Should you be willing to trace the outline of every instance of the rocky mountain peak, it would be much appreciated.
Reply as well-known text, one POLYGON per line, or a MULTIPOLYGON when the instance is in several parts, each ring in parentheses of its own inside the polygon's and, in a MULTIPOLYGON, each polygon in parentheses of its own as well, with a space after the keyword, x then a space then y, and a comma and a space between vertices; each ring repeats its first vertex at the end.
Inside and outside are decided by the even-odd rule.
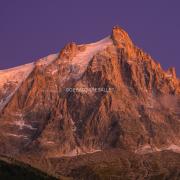
POLYGON ((118 26, 114 26, 112 30, 111 38, 115 41, 115 43, 119 44, 120 42, 123 46, 123 43, 126 43, 124 45, 128 43, 131 43, 132 45, 132 42, 128 34, 125 30, 118 26))
POLYGON ((69 43, 57 54, 43 58, 36 62, 36 68, 33 67, 30 72, 17 87, 8 101, 0 114, 0 136, 6 138, 0 138, 1 152, 7 149, 17 152, 22 151, 26 153, 28 149, 31 153, 37 151, 47 156, 72 156, 88 152, 103 151, 104 149, 123 148, 138 152, 139 147, 145 152, 147 147, 152 151, 157 148, 161 149, 170 147, 175 144, 179 148, 180 126, 179 102, 179 81, 175 76, 175 69, 171 68, 166 72, 146 53, 134 45, 129 36, 122 28, 115 26, 112 31, 111 37, 107 37, 97 42, 83 45, 78 45, 75 43, 69 43), (168 98, 168 102, 173 102, 173 106, 163 106, 168 98))
POLYGON ((69 42, 66 46, 65 44, 65 47, 60 51, 59 58, 71 59, 73 57, 77 54, 78 48, 77 44, 74 42, 70 43, 69 42))
POLYGON ((173 77, 174 78, 176 78, 176 71, 174 67, 170 67, 167 72, 167 73, 173 77))
POLYGON ((69 43, 60 51, 59 56, 58 58, 61 59, 68 59, 70 60, 78 54, 78 52, 82 52, 84 51, 86 47, 83 45, 78 45, 74 42, 70 42, 72 43, 69 43))
POLYGON ((137 54, 137 50, 132 41, 127 32, 120 27, 118 26, 114 26, 112 30, 111 37, 113 41, 115 46, 119 49, 123 50, 127 55, 130 58, 136 58, 137 54))

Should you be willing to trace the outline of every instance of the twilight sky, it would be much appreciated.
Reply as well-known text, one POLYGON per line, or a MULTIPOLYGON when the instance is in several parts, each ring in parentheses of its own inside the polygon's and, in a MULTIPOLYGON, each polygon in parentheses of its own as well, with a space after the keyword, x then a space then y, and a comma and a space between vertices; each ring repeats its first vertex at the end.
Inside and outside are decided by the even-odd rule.
POLYGON ((142 48, 152 56, 156 60, 160 62, 165 69, 170 66, 175 66, 177 71, 178 76, 180 76, 180 20, 180 0, 150 0, 152 1, 139 0, 58 0, 0 0, 0 69, 8 68, 33 61, 37 59, 53 53, 59 52, 67 42, 87 43, 99 40, 110 34, 111 30, 114 25, 119 25, 125 29, 138 47, 142 48))

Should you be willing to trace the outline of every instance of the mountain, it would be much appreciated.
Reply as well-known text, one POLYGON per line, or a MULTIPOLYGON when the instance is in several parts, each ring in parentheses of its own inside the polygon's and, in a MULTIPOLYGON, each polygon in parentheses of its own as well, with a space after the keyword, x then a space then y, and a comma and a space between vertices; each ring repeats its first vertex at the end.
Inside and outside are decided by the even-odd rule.
MULTIPOLYGON (((92 157, 96 154, 103 158, 103 153, 107 151, 120 150, 127 153, 127 159, 130 157, 129 152, 138 157, 136 161, 142 156, 146 155, 155 158, 157 154, 169 153, 173 161, 179 157, 180 147, 180 81, 176 76, 175 68, 170 68, 165 72, 159 63, 152 59, 150 55, 145 52, 134 44, 127 33, 121 28, 117 26, 113 28, 111 35, 95 43, 79 45, 73 42, 68 44, 58 53, 36 61, 30 64, 25 65, 7 70, 0 71, 0 153, 8 156, 12 156, 41 169, 46 169, 50 162, 52 171, 60 161, 63 166, 63 157, 72 159, 82 157, 92 157)), ((163 156, 159 161, 163 161, 163 156)))

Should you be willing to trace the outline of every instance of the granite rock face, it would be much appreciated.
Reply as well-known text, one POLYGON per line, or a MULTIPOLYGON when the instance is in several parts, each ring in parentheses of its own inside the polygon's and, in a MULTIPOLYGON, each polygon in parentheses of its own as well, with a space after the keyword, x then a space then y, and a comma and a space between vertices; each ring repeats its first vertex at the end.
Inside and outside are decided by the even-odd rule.
MULTIPOLYGON (((121 27, 114 27, 110 36, 100 41, 91 44, 79 45, 72 43, 66 45, 60 53, 50 58, 35 62, 29 74, 23 79, 15 91, 12 83, 8 90, 12 87, 13 94, 5 103, 0 113, 0 152, 4 154, 8 154, 12 156, 19 156, 23 154, 38 154, 44 157, 52 157, 73 156, 118 148, 127 149, 136 153, 146 153, 165 150, 180 151, 180 82, 176 75, 174 68, 170 68, 166 73, 161 67, 160 64, 155 61, 146 53, 142 50, 136 47, 126 32, 121 27)), ((0 89, 0 99, 5 98, 2 94, 6 92, 0 89)))

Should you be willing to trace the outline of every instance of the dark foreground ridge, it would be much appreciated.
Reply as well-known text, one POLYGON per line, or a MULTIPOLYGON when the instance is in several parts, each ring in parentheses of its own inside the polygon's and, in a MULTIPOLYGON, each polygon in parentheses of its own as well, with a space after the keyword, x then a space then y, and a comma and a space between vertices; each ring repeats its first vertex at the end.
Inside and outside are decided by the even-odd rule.
POLYGON ((20 162, 18 162, 9 158, 2 157, 1 159, 0 157, 0 179, 3 180, 55 180, 57 179, 53 177, 46 174, 45 173, 38 170, 28 165, 24 164, 20 162))
POLYGON ((107 180, 111 179, 120 180, 180 180, 180 154, 174 152, 168 151, 164 151, 152 153, 145 154, 141 155, 130 152, 127 150, 115 149, 101 152, 97 152, 92 154, 88 154, 72 157, 50 158, 48 160, 40 162, 38 158, 32 159, 28 163, 35 164, 40 169, 46 171, 50 171, 53 175, 57 177, 61 180, 107 180))

